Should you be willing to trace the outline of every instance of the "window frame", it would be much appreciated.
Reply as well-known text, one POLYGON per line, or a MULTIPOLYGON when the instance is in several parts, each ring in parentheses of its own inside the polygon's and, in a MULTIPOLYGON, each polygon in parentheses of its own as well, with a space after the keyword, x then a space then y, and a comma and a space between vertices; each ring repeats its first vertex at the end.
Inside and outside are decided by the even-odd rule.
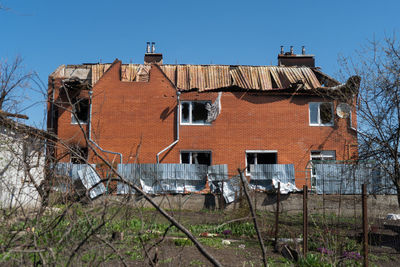
POLYGON ((311 184, 312 188, 315 188, 316 184, 316 174, 314 166, 314 162, 312 161, 316 161, 317 160, 313 160, 312 152, 320 152, 321 154, 321 162, 328 161, 335 161, 336 159, 336 150, 311 150, 310 153, 310 161, 312 162, 311 166, 311 184), (334 159, 328 159, 328 156, 324 156, 322 153, 325 152, 334 152, 334 159))
MULTIPOLYGON (((194 164, 196 163, 192 163, 192 153, 208 153, 210 156, 210 167, 212 164, 212 151, 210 150, 180 150, 179 157, 180 155, 180 164, 194 164), (190 153, 189 158, 190 159, 190 163, 182 163, 182 153, 190 153)), ((204 164, 199 164, 202 165, 204 164)))
POLYGON ((180 125, 211 125, 211 122, 206 122, 206 121, 198 123, 193 123, 193 113, 192 115, 193 109, 193 103, 203 103, 206 105, 207 103, 212 104, 212 101, 208 100, 194 100, 196 101, 188 100, 182 100, 184 101, 180 101, 180 125), (189 122, 183 122, 183 115, 182 117, 183 109, 183 104, 185 103, 189 103, 189 122))
MULTIPOLYGON (((246 150, 245 153, 245 164, 246 174, 248 177, 251 173, 247 168, 248 164, 247 163, 247 154, 250 153, 256 154, 267 153, 275 153, 276 155, 276 164, 278 164, 278 150, 246 150)), ((257 165, 257 163, 256 163, 252 165, 257 165)), ((256 160, 257 162, 257 159, 256 160)))
POLYGON ((310 102, 308 103, 309 119, 309 126, 334 126, 334 103, 332 102, 310 102), (330 122, 328 123, 322 123, 321 118, 321 114, 320 112, 322 103, 323 104, 330 104, 331 106, 331 112, 332 118, 330 122), (311 104, 316 104, 318 105, 317 114, 318 123, 312 123, 311 120, 311 104))

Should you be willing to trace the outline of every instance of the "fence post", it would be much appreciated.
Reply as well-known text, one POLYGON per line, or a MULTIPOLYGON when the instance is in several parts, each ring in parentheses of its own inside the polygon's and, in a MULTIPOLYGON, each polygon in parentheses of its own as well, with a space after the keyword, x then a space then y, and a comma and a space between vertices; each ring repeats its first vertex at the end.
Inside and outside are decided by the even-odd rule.
POLYGON ((308 242, 307 244, 308 238, 308 212, 307 207, 308 193, 308 189, 307 185, 303 185, 303 252, 304 258, 306 257, 308 250, 308 242))
POLYGON ((280 200, 280 182, 278 182, 277 200, 276 204, 276 208, 275 225, 275 247, 277 244, 278 239, 279 225, 279 218, 280 200))
POLYGON ((368 267, 368 226, 367 207, 367 189, 366 184, 363 184, 362 187, 362 209, 363 229, 363 265, 364 267, 368 267))

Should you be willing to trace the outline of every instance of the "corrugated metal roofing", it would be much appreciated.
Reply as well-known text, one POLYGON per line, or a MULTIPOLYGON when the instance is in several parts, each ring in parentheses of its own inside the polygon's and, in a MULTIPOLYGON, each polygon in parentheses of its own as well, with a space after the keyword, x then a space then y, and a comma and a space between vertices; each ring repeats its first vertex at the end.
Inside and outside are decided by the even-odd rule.
MULTIPOLYGON (((312 69, 308 67, 293 67, 271 66, 241 66, 219 65, 160 65, 160 68, 173 84, 181 91, 197 90, 201 92, 206 91, 232 87, 237 87, 247 90, 257 90, 264 91, 268 90, 285 89, 297 84, 304 84, 304 89, 313 89, 320 88, 321 84, 312 69)), ((140 73, 149 71, 151 65, 131 64, 123 64, 121 67, 121 80, 126 82, 141 81, 140 73)), ((96 84, 112 64, 94 64, 92 65, 83 65, 87 68, 91 68, 91 75, 92 85, 96 84)), ((58 75, 68 74, 64 67, 56 71, 58 75)))
POLYGON ((264 66, 235 66, 213 65, 161 65, 160 67, 169 79, 182 91, 196 89, 200 91, 204 91, 235 86, 248 90, 263 90, 284 89, 289 87, 293 84, 299 83, 303 83, 305 89, 314 89, 322 86, 311 69, 307 67, 286 67, 264 66))

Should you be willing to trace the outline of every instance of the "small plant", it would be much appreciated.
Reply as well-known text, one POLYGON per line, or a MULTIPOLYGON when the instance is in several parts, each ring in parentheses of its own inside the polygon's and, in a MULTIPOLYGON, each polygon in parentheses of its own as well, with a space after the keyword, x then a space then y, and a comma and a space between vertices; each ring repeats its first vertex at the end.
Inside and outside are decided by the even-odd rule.
POLYGON ((227 229, 223 231, 222 234, 226 236, 233 234, 232 233, 232 231, 227 229))
POLYGON ((174 242, 175 245, 180 247, 185 246, 191 246, 193 245, 192 241, 186 238, 177 238, 179 239, 175 239, 174 242))
POLYGON ((302 258, 297 262, 297 266, 303 267, 328 267, 333 266, 329 263, 325 261, 327 260, 320 255, 322 254, 315 254, 309 253, 306 258, 302 258))

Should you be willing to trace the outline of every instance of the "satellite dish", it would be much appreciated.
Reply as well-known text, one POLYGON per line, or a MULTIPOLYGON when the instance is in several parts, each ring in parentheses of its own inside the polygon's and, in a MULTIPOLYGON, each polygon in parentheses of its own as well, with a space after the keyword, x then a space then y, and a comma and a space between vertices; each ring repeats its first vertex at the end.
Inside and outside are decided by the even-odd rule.
POLYGON ((339 103, 336 110, 337 115, 341 118, 345 118, 344 119, 349 117, 351 112, 351 106, 345 103, 339 103))

